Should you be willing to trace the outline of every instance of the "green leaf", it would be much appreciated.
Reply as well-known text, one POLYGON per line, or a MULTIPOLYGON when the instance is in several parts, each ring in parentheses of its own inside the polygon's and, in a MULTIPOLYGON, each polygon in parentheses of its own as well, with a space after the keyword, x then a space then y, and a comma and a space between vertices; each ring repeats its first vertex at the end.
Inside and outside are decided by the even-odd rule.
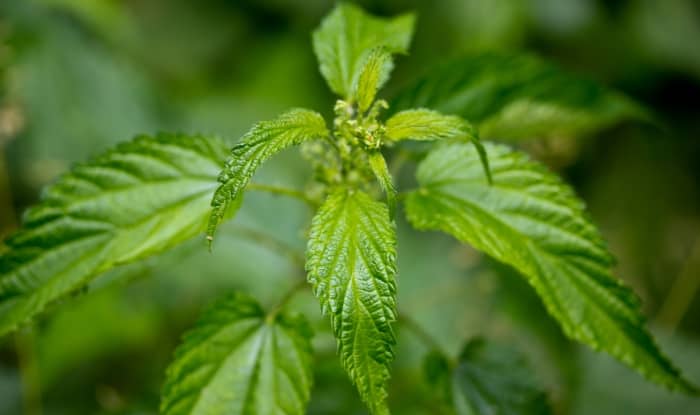
POLYGON ((500 52, 489 52, 462 57, 435 69, 400 92, 390 107, 395 111, 419 107, 431 108, 447 114, 458 115, 476 124, 483 136, 501 139, 518 139, 588 134, 627 119, 648 119, 648 114, 636 104, 620 94, 607 90, 594 82, 568 73, 531 55, 500 52))
POLYGON ((395 229, 385 204, 374 200, 363 191, 338 189, 329 196, 313 219, 307 251, 307 263, 308 279, 320 301, 323 313, 330 315, 333 330, 336 336, 342 364, 359 390, 360 395, 374 414, 384 415, 390 413, 386 404, 386 383, 390 376, 389 367, 394 355, 392 350, 396 339, 390 323, 396 321, 396 240, 395 229))
POLYGON ((358 7, 347 3, 340 3, 322 22, 320 26, 313 34, 313 46, 320 65, 320 70, 332 91, 344 97, 350 97, 355 84, 370 51, 375 48, 384 47, 388 53, 406 53, 410 45, 415 19, 414 14, 406 14, 393 18, 379 18, 368 14, 358 7))
POLYGON ((425 109, 412 109, 399 112, 388 119, 386 123, 386 138, 393 141, 398 141, 410 139, 420 141, 431 141, 455 138, 460 138, 471 139, 475 131, 471 124, 458 116, 450 115, 444 115, 436 111, 425 109))
POLYGON ((254 299, 237 292, 218 301, 203 313, 195 328, 186 334, 182 345, 176 350, 174 360, 168 368, 162 394, 160 413, 164 415, 214 415, 305 414, 313 379, 311 367, 312 356, 310 327, 303 317, 282 314, 269 318, 254 299))
POLYGON ((476 339, 469 342, 464 348, 452 376, 452 392, 455 409, 458 415, 543 415, 552 413, 545 394, 538 383, 525 357, 516 350, 506 345, 480 339, 476 339))
POLYGON ((358 78, 357 84, 353 89, 353 96, 357 102, 359 111, 363 113, 369 109, 375 97, 378 90, 386 83, 393 68, 393 63, 391 54, 382 47, 378 47, 371 50, 366 59, 358 78))
POLYGON ((420 141, 430 141, 450 139, 454 139, 470 141, 477 149, 487 180, 491 183, 491 175, 487 155, 476 130, 469 122, 457 116, 451 115, 444 115, 436 111, 425 109, 412 109, 399 112, 386 121, 386 137, 392 141, 399 141, 408 139, 420 141))
POLYGON ((583 204, 569 187, 539 164, 529 160, 527 156, 503 146, 489 145, 487 149, 493 173, 493 185, 489 186, 482 181, 479 158, 469 146, 456 144, 435 149, 419 166, 417 176, 421 188, 410 193, 407 199, 407 214, 410 222, 419 229, 441 230, 515 268, 525 276, 543 300, 550 314, 557 319, 568 336, 612 355, 640 372, 649 379, 667 387, 688 392, 694 389, 662 354, 645 328, 638 297, 611 274, 612 258, 598 232, 585 213, 583 204))
POLYGON ((389 211, 390 217, 394 218, 394 213, 396 206, 396 199, 397 193, 393 183, 393 181, 384 157, 379 151, 374 151, 369 154, 369 163, 370 167, 387 198, 387 204, 389 207, 389 211))
POLYGON ((239 143, 234 146, 224 168, 220 174, 218 180, 220 184, 215 193, 211 203, 212 209, 207 230, 207 238, 212 241, 216 229, 223 219, 230 203, 238 198, 259 166, 270 157, 292 145, 297 145, 307 141, 322 138, 329 134, 323 117, 316 112, 304 109, 293 109, 273 120, 260 122, 244 135, 239 143))
POLYGON ((92 278, 118 265, 131 262, 162 252, 203 231, 209 209, 208 202, 215 187, 215 178, 225 158, 226 146, 217 139, 162 134, 155 137, 140 137, 125 143, 87 163, 78 165, 45 190, 40 204, 26 213, 22 229, 7 240, 4 250, 0 251, 0 334, 7 333, 37 314, 49 303, 86 285, 92 278))

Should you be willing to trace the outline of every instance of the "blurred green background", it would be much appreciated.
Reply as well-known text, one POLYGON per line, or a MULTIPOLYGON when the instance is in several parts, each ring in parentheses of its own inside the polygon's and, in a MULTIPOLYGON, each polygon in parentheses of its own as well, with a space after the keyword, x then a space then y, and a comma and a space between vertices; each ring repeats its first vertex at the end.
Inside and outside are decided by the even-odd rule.
MULTIPOLYGON (((257 120, 270 118, 291 106, 307 106, 329 115, 334 100, 319 74, 310 44, 310 33, 334 2, 325 0, 1 0, 0 15, 0 237, 15 229, 22 211, 37 200, 41 188, 70 166, 140 132, 175 131, 217 134, 232 143, 257 120)), ((700 382, 700 46, 700 3, 693 0, 392 0, 357 2, 375 14, 390 15, 413 9, 420 15, 411 55, 400 59, 385 96, 436 63, 469 50, 497 48, 534 51, 565 68, 621 90, 656 112, 666 127, 665 131, 628 123, 586 138, 557 137, 518 143, 565 177, 587 202, 619 262, 616 271, 644 299, 644 310, 661 344, 694 381, 700 382)), ((235 222, 226 225, 212 255, 199 239, 159 258, 117 270, 96 281, 88 291, 53 306, 32 328, 0 340, 0 414, 156 414, 163 371, 182 332, 191 325, 202 305, 227 290, 243 289, 270 305, 292 284, 296 264, 245 237, 258 232, 271 233, 301 252, 310 212, 300 203, 254 193, 248 198, 235 222)), ((422 325, 455 355, 465 340, 480 334, 510 341, 528 353, 559 414, 700 414, 700 401, 665 392, 609 358, 568 342, 521 277, 442 235, 415 232, 399 220, 399 308, 422 325)), ((336 359, 334 341, 314 299, 306 292, 293 303, 315 322, 316 382, 309 414, 366 414, 336 359)), ((399 343, 390 394, 392 407, 397 414, 436 414, 434 400, 421 382, 420 366, 426 348, 413 334, 399 329, 399 343)), ((310 172, 293 150, 273 159, 256 177, 259 182, 300 187, 310 172)), ((410 183, 410 168, 403 179, 410 183)))

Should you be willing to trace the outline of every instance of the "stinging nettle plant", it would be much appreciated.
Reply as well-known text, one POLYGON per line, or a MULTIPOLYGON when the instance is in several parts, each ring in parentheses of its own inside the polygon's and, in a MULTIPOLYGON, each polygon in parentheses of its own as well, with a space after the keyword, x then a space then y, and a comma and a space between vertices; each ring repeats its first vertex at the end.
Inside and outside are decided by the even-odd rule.
MULTIPOLYGON (((697 391, 659 350, 645 325, 636 295, 612 275, 613 258, 573 190, 539 163, 503 144, 480 143, 477 127, 483 136, 514 140, 525 137, 590 132, 625 118, 645 118, 645 112, 624 97, 562 72, 532 56, 493 52, 469 56, 436 68, 400 92, 390 103, 375 96, 393 71, 393 56, 409 51, 415 16, 408 14, 388 19, 371 16, 353 5, 338 5, 312 35, 322 75, 338 99, 331 128, 320 114, 306 109, 292 109, 273 120, 257 123, 229 152, 223 142, 211 137, 167 134, 137 137, 84 164, 78 165, 43 192, 41 203, 26 212, 22 228, 0 250, 0 334, 7 334, 29 321, 51 303, 80 289, 107 270, 163 252, 205 231, 211 246, 218 224, 233 217, 258 166, 291 145, 298 145, 313 168, 313 180, 305 192, 260 185, 256 188, 302 198, 316 210, 309 229, 306 262, 307 279, 335 334, 340 362, 372 414, 388 414, 387 389, 396 340, 393 327, 397 319, 397 245, 395 216, 398 202, 403 202, 408 222, 417 229, 442 231, 517 270, 529 282, 568 337, 610 354, 657 384, 690 394, 697 391), (382 151, 408 140, 431 142, 426 156, 417 164, 417 189, 398 192, 382 151)), ((162 391, 161 414, 304 414, 313 384, 311 329, 304 317, 287 309, 287 302, 303 284, 280 296, 283 300, 267 311, 246 293, 231 293, 208 307, 176 351, 162 391)), ((471 339, 457 359, 434 350, 425 359, 426 378, 440 398, 457 413, 549 413, 548 401, 528 372, 527 364, 516 350, 481 339, 471 339)))

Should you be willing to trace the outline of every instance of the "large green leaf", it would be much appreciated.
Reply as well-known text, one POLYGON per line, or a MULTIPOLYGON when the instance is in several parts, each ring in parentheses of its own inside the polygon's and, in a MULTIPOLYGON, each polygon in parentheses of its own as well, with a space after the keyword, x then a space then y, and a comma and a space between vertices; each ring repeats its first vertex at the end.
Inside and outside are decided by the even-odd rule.
POLYGON ((543 300, 548 310, 559 322, 567 335, 596 349, 605 351, 639 371, 649 379, 671 388, 689 391, 694 389, 661 353, 645 328, 638 297, 611 274, 612 258, 598 232, 585 213, 584 205, 564 183, 525 155, 503 146, 489 145, 487 149, 493 173, 493 186, 484 182, 476 152, 470 146, 455 144, 435 149, 419 166, 417 175, 421 188, 410 193, 407 199, 407 214, 411 223, 419 229, 441 230, 512 266, 525 276, 543 300))
POLYGON ((278 314, 272 318, 267 317, 256 301, 248 296, 236 293, 217 302, 204 312, 195 328, 185 335, 183 343, 176 351, 174 360, 168 369, 162 394, 161 411, 162 415, 252 415, 271 414, 300 415, 305 413, 313 378, 311 368, 312 353, 310 328, 303 317, 278 314))
POLYGON ((304 109, 293 109, 273 120, 260 122, 244 135, 239 143, 234 146, 224 168, 220 174, 218 179, 221 184, 217 189, 212 200, 212 210, 207 230, 208 239, 211 241, 217 227, 224 218, 230 203, 238 198, 259 166, 270 157, 292 145, 297 145, 306 141, 325 137, 329 134, 323 117, 316 112, 304 109))
POLYGON ((370 408, 373 414, 389 414, 386 404, 386 382, 390 376, 389 366, 393 358, 393 347, 395 339, 391 324, 396 318, 396 242, 395 229, 385 204, 374 200, 367 194, 358 190, 339 189, 330 195, 313 219, 307 253, 308 279, 320 301, 323 312, 330 315, 342 364, 359 390, 360 395, 370 408))
POLYGON ((430 108, 448 114, 458 115, 476 124, 483 136, 490 138, 509 139, 536 138, 545 136, 574 135, 590 133, 625 119, 644 119, 648 115, 638 106, 620 94, 607 90, 594 82, 568 73, 531 55, 500 52, 489 52, 462 57, 436 68, 400 92, 392 103, 391 109, 396 111, 419 107, 430 108))
POLYGON ((313 46, 320 65, 320 71, 328 83, 332 91, 344 97, 349 98, 359 75, 371 50, 382 46, 388 53, 406 53, 410 45, 415 18, 413 14, 406 14, 393 18, 388 19, 375 17, 366 13, 357 6, 347 3, 340 3, 322 22, 320 26, 313 34, 313 46))
POLYGON ((552 413, 545 394, 533 373, 525 357, 517 350, 504 344, 478 339, 467 342, 452 373, 452 394, 455 411, 460 415, 544 415, 552 413))
POLYGON ((22 229, 7 240, 4 247, 0 248, 0 334, 10 331, 42 310, 46 304, 87 284, 93 277, 118 265, 130 262, 161 252, 203 231, 209 211, 208 201, 216 186, 215 178, 226 156, 225 144, 216 139, 175 135, 160 135, 156 137, 140 137, 125 143, 87 163, 78 165, 45 190, 40 204, 27 212, 22 229))

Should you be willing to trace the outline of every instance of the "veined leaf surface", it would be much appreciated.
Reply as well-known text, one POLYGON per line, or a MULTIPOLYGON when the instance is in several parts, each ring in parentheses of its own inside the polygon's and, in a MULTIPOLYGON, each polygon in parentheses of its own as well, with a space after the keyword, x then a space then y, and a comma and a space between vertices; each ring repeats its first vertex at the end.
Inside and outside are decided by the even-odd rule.
POLYGON ((297 145, 310 140, 321 138, 329 134, 323 117, 316 112, 304 109, 293 109, 270 121, 259 122, 234 146, 224 168, 218 178, 220 184, 215 193, 211 203, 212 209, 207 230, 207 238, 211 241, 218 225, 224 218, 230 203, 237 200, 259 166, 270 157, 292 145, 297 145))
POLYGON ((320 26, 313 34, 313 47, 319 62, 321 72, 332 91, 341 96, 348 98, 352 94, 353 86, 356 82, 368 55, 373 48, 382 47, 389 53, 406 53, 410 45, 415 18, 411 13, 392 18, 381 18, 370 15, 358 7, 348 3, 340 3, 322 22, 320 26))
POLYGON ((311 365, 312 356, 310 327, 303 317, 279 314, 270 320, 255 300, 238 292, 219 300, 203 313, 195 328, 186 334, 182 345, 176 350, 174 360, 168 368, 162 395, 161 415, 254 415, 269 414, 300 415, 305 414, 313 379, 311 365))
POLYGON ((527 156, 503 146, 487 145, 493 176, 493 186, 483 182, 478 155, 467 145, 455 144, 435 149, 419 166, 417 176, 421 188, 410 193, 407 199, 407 217, 416 228, 444 231, 499 260, 512 266, 525 276, 543 300, 549 312, 557 319, 568 336, 612 355, 640 372, 649 379, 670 388, 691 391, 695 388, 682 378, 679 372, 659 350, 645 326, 638 297, 611 274, 613 260, 600 235, 584 211, 584 205, 565 184, 539 164, 529 160, 527 156))
POLYGON ((393 68, 393 61, 390 53, 384 47, 378 47, 370 51, 366 58, 356 82, 353 92, 354 99, 357 101, 358 109, 361 113, 367 111, 374 100, 378 90, 386 83, 393 68))
POLYGON ((386 383, 390 376, 389 365, 393 358, 393 347, 395 338, 391 324, 396 318, 396 242, 395 229, 385 204, 374 200, 367 194, 358 190, 338 189, 328 197, 313 219, 307 251, 307 263, 308 279, 320 301, 323 312, 331 317, 332 327, 338 342, 338 350, 343 366, 358 389, 361 397, 367 404, 373 414, 389 414, 386 403, 386 383))
POLYGON ((159 253, 203 231, 209 211, 208 202, 216 186, 215 178, 225 159, 226 147, 220 140, 198 136, 159 135, 155 137, 142 136, 125 143, 87 163, 76 166, 54 184, 45 189, 40 204, 26 212, 22 229, 9 238, 0 254, 0 334, 7 333, 39 312, 49 303, 83 286, 96 276, 116 266, 159 253))

